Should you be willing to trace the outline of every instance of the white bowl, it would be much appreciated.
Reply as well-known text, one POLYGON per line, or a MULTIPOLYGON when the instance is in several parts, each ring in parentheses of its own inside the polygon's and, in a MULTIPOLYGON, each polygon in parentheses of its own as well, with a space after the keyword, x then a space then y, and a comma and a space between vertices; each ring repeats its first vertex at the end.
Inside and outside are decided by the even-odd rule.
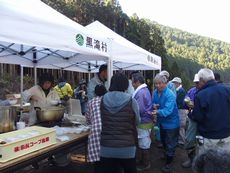
POLYGON ((51 100, 50 103, 52 105, 57 105, 59 101, 57 100, 51 100))

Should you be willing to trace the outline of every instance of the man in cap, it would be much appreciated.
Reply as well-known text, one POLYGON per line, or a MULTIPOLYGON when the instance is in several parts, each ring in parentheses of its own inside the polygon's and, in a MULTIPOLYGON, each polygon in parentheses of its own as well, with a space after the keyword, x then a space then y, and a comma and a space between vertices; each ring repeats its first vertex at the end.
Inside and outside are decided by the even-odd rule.
MULTIPOLYGON (((185 136, 185 142, 184 147, 187 153, 188 159, 181 164, 183 168, 190 168, 195 157, 196 151, 196 142, 197 128, 197 124, 192 119, 188 118, 188 125, 185 136)), ((190 115, 194 106, 194 100, 195 96, 199 89, 199 79, 198 74, 195 74, 194 77, 193 81, 195 85, 195 86, 190 89, 189 90, 186 95, 184 101, 186 110, 187 108, 190 115)))
POLYGON ((187 115, 187 111, 188 110, 184 109, 184 100, 186 93, 183 87, 182 86, 182 82, 181 78, 177 77, 176 77, 174 78, 173 78, 172 82, 175 86, 176 90, 176 99, 178 110, 179 115, 180 119, 180 124, 179 137, 178 144, 183 146, 185 142, 185 135, 186 123, 187 115))

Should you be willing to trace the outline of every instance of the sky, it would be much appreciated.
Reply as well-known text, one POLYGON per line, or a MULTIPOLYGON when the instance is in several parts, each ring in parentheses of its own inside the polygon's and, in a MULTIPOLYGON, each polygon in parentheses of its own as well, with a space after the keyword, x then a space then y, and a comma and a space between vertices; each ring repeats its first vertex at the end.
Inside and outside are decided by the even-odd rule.
POLYGON ((123 11, 129 16, 135 13, 141 18, 146 18, 156 22, 160 24, 180 29, 189 32, 196 34, 213 38, 230 43, 230 0, 118 0, 121 6, 123 11))

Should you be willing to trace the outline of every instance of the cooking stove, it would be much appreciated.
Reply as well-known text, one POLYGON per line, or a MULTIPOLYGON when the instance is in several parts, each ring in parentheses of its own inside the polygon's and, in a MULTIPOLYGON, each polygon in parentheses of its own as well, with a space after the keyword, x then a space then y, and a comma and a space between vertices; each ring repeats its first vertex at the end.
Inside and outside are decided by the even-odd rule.
POLYGON ((58 126, 62 126, 62 122, 63 123, 60 119, 59 121, 55 121, 43 122, 39 122, 34 125, 36 125, 44 127, 51 127, 58 126))
POLYGON ((53 126, 67 127, 76 126, 76 124, 75 124, 70 121, 66 119, 62 120, 56 121, 43 122, 39 122, 34 125, 45 127, 55 127, 53 126))

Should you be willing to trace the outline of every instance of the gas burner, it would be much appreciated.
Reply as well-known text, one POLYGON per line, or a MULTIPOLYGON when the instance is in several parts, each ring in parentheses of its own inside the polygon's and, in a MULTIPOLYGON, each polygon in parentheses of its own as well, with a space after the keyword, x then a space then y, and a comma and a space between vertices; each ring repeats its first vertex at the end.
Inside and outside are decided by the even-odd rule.
POLYGON ((51 121, 49 122, 40 122, 36 123, 36 125, 44 127, 48 127, 61 126, 62 122, 63 121, 51 121))

